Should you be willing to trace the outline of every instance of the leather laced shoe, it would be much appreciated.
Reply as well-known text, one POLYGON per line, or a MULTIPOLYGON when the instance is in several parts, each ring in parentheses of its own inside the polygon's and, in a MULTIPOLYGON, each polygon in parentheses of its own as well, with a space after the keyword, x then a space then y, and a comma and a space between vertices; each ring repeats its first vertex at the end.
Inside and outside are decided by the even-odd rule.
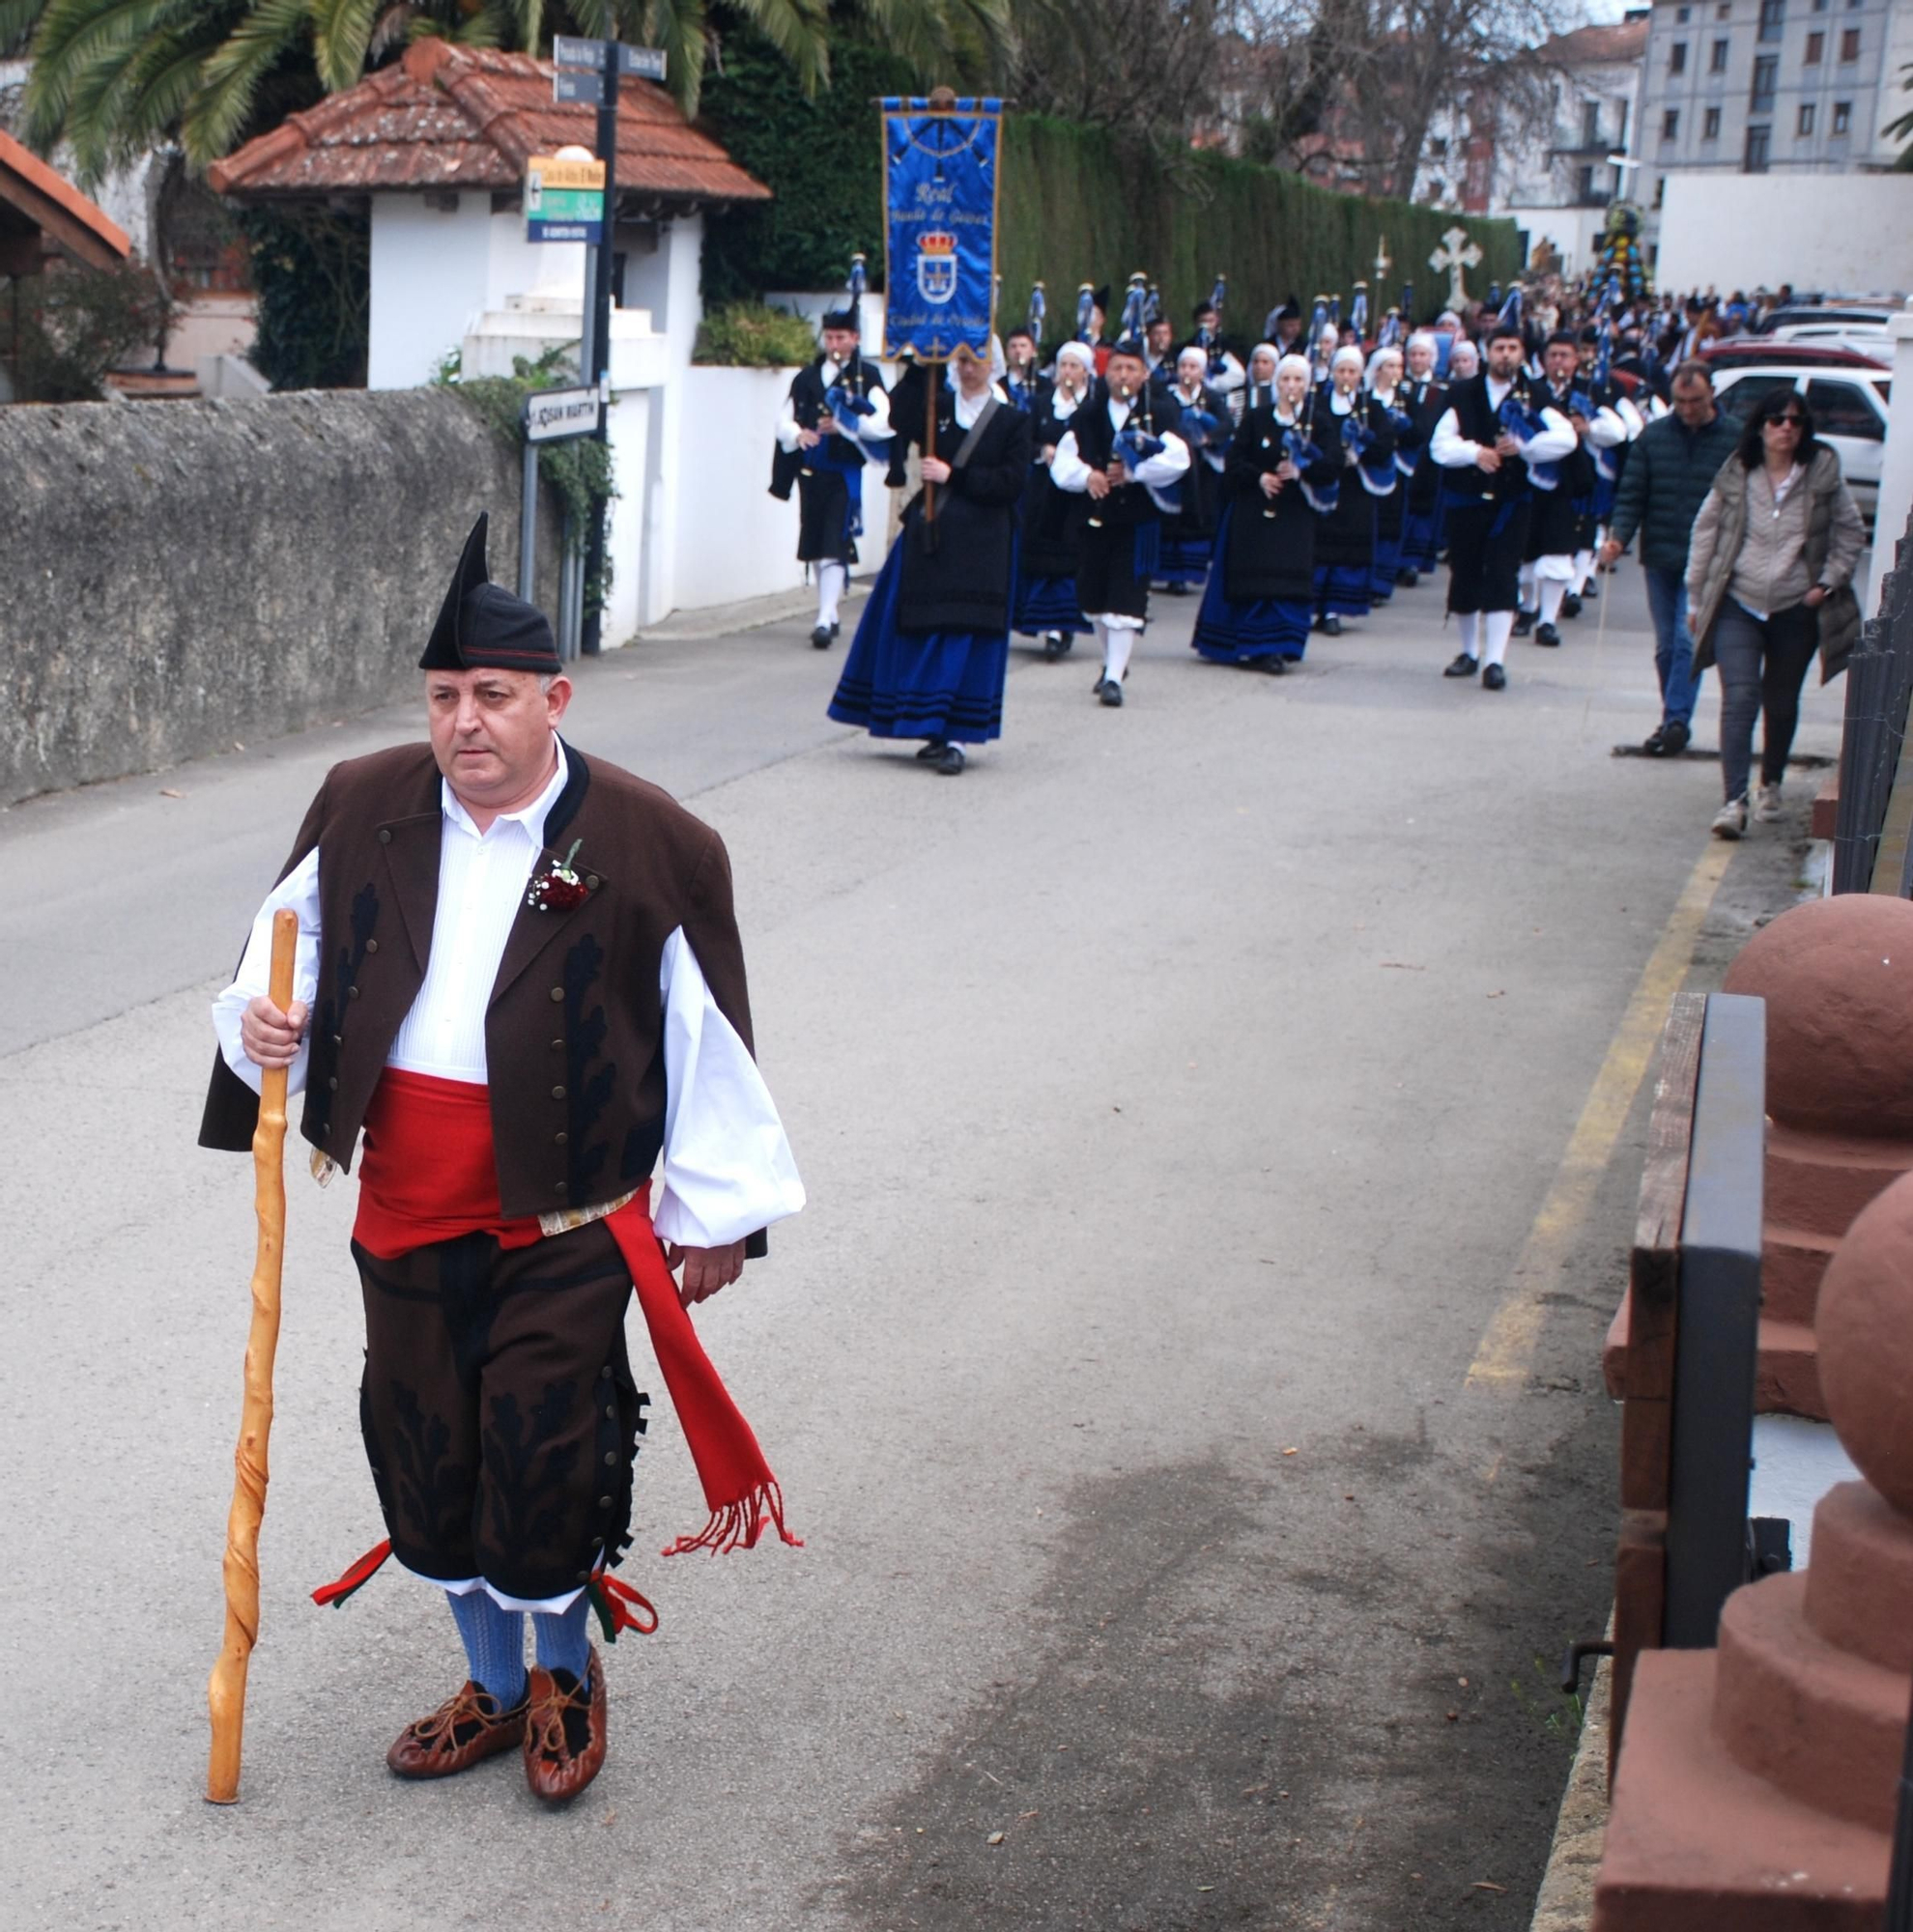
POLYGON ((1051 662, 1057 662, 1065 654, 1066 645, 1063 634, 1055 632, 1045 633, 1042 641, 1042 649, 1045 660, 1051 662))
POLYGON ((1563 619, 1574 619, 1580 615, 1583 606, 1583 598, 1577 593, 1571 592, 1564 596, 1560 610, 1560 614, 1563 619))
POLYGON ((1406 588, 1416 587, 1419 582, 1419 574, 1416 568, 1404 567, 1398 570, 1395 580, 1397 586, 1406 588))
POLYGON ((524 1699, 508 1711, 471 1680, 433 1713, 409 1724, 389 1747, 385 1760, 393 1775, 412 1780, 451 1776, 485 1759, 520 1745, 526 1735, 528 1701, 524 1699))
POLYGON ((1458 654, 1444 668, 1442 675, 1449 678, 1472 678, 1479 667, 1477 658, 1465 652, 1458 654))
POLYGON ((574 1798, 595 1778, 606 1754, 606 1696, 602 1662, 595 1646, 590 1646, 586 1684, 533 1666, 529 1674, 528 1710, 522 1738, 528 1785, 540 1798, 557 1804, 574 1798))
POLYGON ((811 641, 814 648, 821 650, 830 648, 838 627, 818 624, 814 629, 811 635, 811 641))
POLYGON ((1503 667, 1498 664, 1490 664, 1482 671, 1481 681, 1484 689, 1497 692, 1506 689, 1507 679, 1503 667))
POLYGON ((1122 686, 1118 681, 1105 677, 1101 682, 1099 695, 1103 705, 1112 708, 1120 708, 1125 701, 1122 686))
POLYGON ((1518 610, 1513 623, 1511 635, 1520 638, 1526 638, 1532 632, 1536 624, 1538 613, 1525 610, 1518 610))
POLYGON ((1279 652, 1267 654, 1245 662, 1249 668, 1269 675, 1277 676, 1285 675, 1289 668, 1289 660, 1279 652))
POLYGON ((1326 635, 1338 638, 1342 632, 1342 623, 1339 613, 1329 612, 1323 619, 1321 628, 1326 635))
POLYGON ((965 768, 966 756, 962 749, 954 744, 942 747, 933 768, 940 775, 953 776, 960 774, 965 768))
POLYGON ((1553 623, 1542 623, 1532 632, 1533 641, 1536 645, 1552 648, 1558 647, 1561 641, 1558 630, 1553 623))
POLYGON ((917 761, 928 762, 939 759, 946 748, 947 741, 930 740, 921 747, 914 755, 917 761))

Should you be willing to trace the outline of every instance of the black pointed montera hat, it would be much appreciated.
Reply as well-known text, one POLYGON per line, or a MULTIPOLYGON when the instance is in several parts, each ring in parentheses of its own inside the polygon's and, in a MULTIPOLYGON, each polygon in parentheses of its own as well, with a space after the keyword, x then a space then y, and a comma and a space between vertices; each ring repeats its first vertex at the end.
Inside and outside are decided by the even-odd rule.
POLYGON ((422 669, 505 668, 551 675, 562 669, 553 632, 542 611, 490 582, 486 562, 488 513, 481 513, 471 529, 418 666, 422 669))

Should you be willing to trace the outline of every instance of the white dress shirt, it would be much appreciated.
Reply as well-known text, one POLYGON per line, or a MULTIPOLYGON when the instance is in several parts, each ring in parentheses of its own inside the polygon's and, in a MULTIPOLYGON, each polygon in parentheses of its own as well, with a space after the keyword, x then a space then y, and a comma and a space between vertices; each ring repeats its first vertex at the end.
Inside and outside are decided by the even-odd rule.
MULTIPOLYGON (((1524 446, 1523 459, 1530 464, 1562 460, 1578 446, 1578 436, 1567 418, 1550 406, 1541 410, 1543 428, 1524 446)), ((1435 461, 1444 468, 1463 468, 1474 465, 1483 446, 1460 435, 1457 412, 1450 406, 1438 421, 1429 445, 1435 461)), ((1489 377, 1486 388, 1491 409, 1499 411, 1513 385, 1489 377)))
MULTIPOLYGON (((662 1184, 651 1216, 659 1237, 683 1246, 724 1246, 800 1210, 806 1197, 774 1103, 752 1058, 716 1004, 681 926, 668 937, 659 961, 668 1094, 662 1184)), ((484 1023, 502 953, 544 846, 544 822, 566 781, 569 764, 559 742, 555 776, 530 806, 499 816, 483 834, 443 780, 439 890, 425 978, 386 1058, 386 1065, 452 1081, 488 1085, 484 1023)), ((237 976, 213 1003, 214 1023, 226 1065, 257 1093, 263 1072, 243 1050, 240 1022, 249 999, 268 991, 272 914, 283 907, 300 915, 294 997, 309 1007, 316 995, 320 913, 317 847, 273 890, 258 912, 237 976)), ((289 1074, 289 1092, 303 1091, 309 1051, 303 1040, 289 1074)))
MULTIPOLYGON (((1163 450, 1142 462, 1131 473, 1131 479, 1149 489, 1158 507, 1173 515, 1176 507, 1156 497, 1156 491, 1175 482, 1188 471, 1191 460, 1188 446, 1181 437, 1171 432, 1162 434, 1163 450)), ((1064 435, 1051 467, 1051 479, 1057 487, 1076 493, 1086 492, 1091 469, 1080 455, 1073 428, 1064 435)), ((1106 405, 1111 425, 1119 434, 1128 424, 1134 404, 1121 402, 1111 393, 1106 405)))
MULTIPOLYGON (((892 436, 888 394, 880 388, 871 391, 867 398, 874 412, 868 416, 849 413, 838 419, 838 432, 860 444, 888 440, 892 436)), ((796 419, 792 400, 787 394, 779 420, 777 436, 781 447, 788 453, 800 447, 801 428, 796 419)), ((844 366, 827 356, 819 373, 825 392, 842 378, 844 366)))

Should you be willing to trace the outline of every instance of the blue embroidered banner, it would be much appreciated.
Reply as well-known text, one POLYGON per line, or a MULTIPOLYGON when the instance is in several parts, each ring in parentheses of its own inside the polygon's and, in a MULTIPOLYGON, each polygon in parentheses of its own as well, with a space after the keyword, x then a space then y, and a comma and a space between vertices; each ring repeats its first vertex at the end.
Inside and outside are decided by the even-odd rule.
POLYGON ((919 358, 943 359, 961 342, 986 355, 992 329, 995 290, 994 259, 1001 101, 995 99, 957 99, 948 108, 934 108, 927 99, 888 98, 881 102, 884 145, 887 259, 884 354, 891 357, 909 348, 919 358))

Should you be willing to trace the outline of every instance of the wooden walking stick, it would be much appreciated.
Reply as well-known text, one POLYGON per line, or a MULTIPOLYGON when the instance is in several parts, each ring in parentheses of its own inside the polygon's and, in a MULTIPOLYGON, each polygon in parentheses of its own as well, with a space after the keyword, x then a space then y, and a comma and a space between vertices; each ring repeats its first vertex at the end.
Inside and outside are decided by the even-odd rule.
MULTIPOLYGON (((250 1290, 252 1309, 244 1364, 244 1391, 223 1564, 226 1608, 223 1645, 208 1684, 212 1735, 206 1797, 214 1804, 238 1802, 247 1668, 259 1623, 258 1540, 269 1478, 268 1449, 272 1410, 272 1375, 280 1322, 282 1253, 286 1205, 283 1169, 288 1070, 280 1067, 263 1069, 260 1108, 253 1142, 257 1248, 250 1290)), ((284 1012, 292 1002, 299 923, 297 913, 283 909, 274 914, 269 989, 272 1004, 284 1012)))

